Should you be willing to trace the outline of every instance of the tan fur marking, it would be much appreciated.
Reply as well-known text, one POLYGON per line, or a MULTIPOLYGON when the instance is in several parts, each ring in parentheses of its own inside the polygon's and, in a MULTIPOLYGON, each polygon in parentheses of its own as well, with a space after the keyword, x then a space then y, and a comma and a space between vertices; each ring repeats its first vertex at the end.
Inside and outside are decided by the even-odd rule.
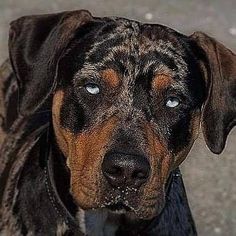
POLYGON ((66 157, 68 156, 68 152, 69 144, 72 140, 72 134, 64 129, 61 128, 60 123, 60 110, 61 108, 64 95, 64 92, 60 90, 56 92, 53 98, 52 114, 53 122, 54 129, 58 144, 59 144, 60 148, 65 156, 66 157))
POLYGON ((164 89, 171 85, 171 84, 173 81, 173 80, 170 76, 163 74, 158 74, 158 76, 157 74, 153 80, 152 85, 154 89, 164 89))
POLYGON ((101 196, 98 192, 101 188, 99 187, 102 174, 101 173, 101 166, 103 158, 106 152, 107 146, 109 145, 114 128, 116 125, 117 118, 113 117, 108 120, 103 122, 102 124, 98 125, 91 130, 83 133, 77 136, 73 142, 74 144, 71 148, 69 156, 70 156, 69 167, 71 169, 72 191, 74 197, 78 202, 81 207, 85 209, 90 208, 95 202, 99 202, 98 196, 101 196), (88 200, 91 199, 91 201, 88 200))
POLYGON ((100 190, 101 192, 100 183, 102 174, 101 173, 101 164, 107 148, 110 143, 111 137, 117 122, 117 118, 114 116, 83 132, 78 134, 73 134, 68 130, 60 126, 60 110, 63 99, 63 91, 59 91, 54 95, 53 102, 53 123, 58 145, 63 152, 67 159, 67 164, 70 170, 71 176, 71 193, 81 208, 86 209, 99 207, 100 201, 100 190))
POLYGON ((167 145, 164 141, 157 137, 153 130, 154 130, 151 126, 150 124, 147 124, 145 128, 146 132, 146 135, 148 143, 149 150, 148 151, 151 158, 151 165, 158 174, 159 175, 158 178, 165 178, 165 177, 169 170, 170 164, 171 163, 166 162, 166 159, 171 159, 170 156, 170 154, 168 150, 167 145))
POLYGON ((139 217, 147 218, 154 214, 155 214, 156 207, 149 207, 153 204, 157 204, 157 207, 162 208, 164 206, 160 205, 164 202, 164 189, 169 173, 171 169, 171 165, 173 160, 168 150, 167 145, 152 131, 154 130, 151 124, 146 124, 144 129, 146 133, 145 137, 146 136, 148 144, 148 152, 150 159, 150 163, 152 171, 151 176, 148 182, 144 188, 143 198, 142 196, 140 203, 139 203, 142 215, 139 217))
POLYGON ((114 88, 118 86, 119 86, 120 80, 119 76, 118 76, 117 72, 112 69, 105 69, 107 70, 103 70, 101 73, 102 78, 106 81, 106 83, 110 85, 110 86, 114 88))

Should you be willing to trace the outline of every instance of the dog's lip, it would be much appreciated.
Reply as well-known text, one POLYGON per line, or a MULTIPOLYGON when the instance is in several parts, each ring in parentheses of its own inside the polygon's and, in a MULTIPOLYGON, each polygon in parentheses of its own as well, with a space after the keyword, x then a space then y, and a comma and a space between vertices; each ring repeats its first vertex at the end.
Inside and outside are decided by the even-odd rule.
POLYGON ((128 206, 128 205, 121 201, 119 201, 119 202, 111 204, 107 204, 106 207, 106 208, 115 213, 121 214, 124 213, 128 212, 132 210, 131 207, 128 206))

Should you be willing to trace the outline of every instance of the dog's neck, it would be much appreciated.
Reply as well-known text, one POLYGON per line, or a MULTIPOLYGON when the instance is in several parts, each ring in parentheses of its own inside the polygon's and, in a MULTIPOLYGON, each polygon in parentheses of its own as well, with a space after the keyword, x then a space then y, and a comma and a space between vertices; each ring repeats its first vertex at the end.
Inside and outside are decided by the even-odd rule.
POLYGON ((81 231, 86 235, 91 236, 114 236, 120 225, 121 220, 121 216, 117 215, 114 215, 108 212, 107 210, 103 209, 99 210, 85 211, 81 209, 79 209, 77 214, 76 217, 78 219, 81 231))

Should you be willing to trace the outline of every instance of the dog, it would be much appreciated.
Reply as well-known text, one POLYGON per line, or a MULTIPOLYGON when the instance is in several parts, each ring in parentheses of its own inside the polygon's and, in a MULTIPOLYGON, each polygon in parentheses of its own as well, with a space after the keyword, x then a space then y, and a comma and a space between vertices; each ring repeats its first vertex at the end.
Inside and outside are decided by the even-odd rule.
POLYGON ((1 185, 0 198, 1 206, 0 235, 87 235, 91 236, 136 235, 191 236, 197 233, 188 203, 179 166, 185 159, 198 135, 200 124, 207 145, 212 152, 217 154, 221 153, 225 146, 227 135, 236 123, 236 55, 213 38, 201 32, 196 32, 188 37, 165 26, 157 24, 145 24, 132 20, 116 17, 93 17, 87 10, 79 10, 46 15, 25 16, 12 22, 9 35, 9 50, 10 60, 5 63, 2 78, 2 133, 4 140, 1 146, 1 163, 0 167, 1 185))

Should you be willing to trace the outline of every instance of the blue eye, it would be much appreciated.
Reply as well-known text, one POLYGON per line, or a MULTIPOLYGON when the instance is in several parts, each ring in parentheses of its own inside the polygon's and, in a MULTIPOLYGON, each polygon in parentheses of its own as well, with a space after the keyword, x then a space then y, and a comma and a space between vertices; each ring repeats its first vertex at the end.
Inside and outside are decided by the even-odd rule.
POLYGON ((85 85, 85 88, 88 93, 95 95, 100 93, 100 89, 98 85, 94 83, 89 83, 85 85))
POLYGON ((179 106, 180 102, 180 100, 176 97, 169 97, 167 100, 165 105, 170 108, 175 108, 175 107, 179 106))

